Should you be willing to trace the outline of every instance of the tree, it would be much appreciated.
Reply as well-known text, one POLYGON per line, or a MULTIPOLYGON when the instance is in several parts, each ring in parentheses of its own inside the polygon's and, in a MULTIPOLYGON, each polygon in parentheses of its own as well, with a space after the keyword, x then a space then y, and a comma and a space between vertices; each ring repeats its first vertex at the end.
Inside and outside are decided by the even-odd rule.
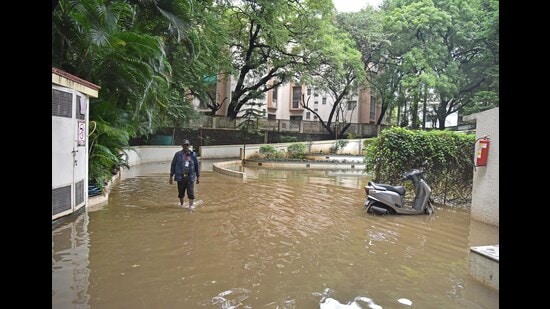
POLYGON ((381 106, 381 110, 375 124, 380 126, 386 114, 386 112, 399 104, 399 96, 395 95, 400 92, 400 84, 404 74, 398 70, 400 61, 399 57, 392 56, 388 49, 396 44, 396 43, 389 40, 389 35, 384 31, 383 24, 384 11, 368 6, 358 12, 344 13, 338 15, 338 23, 339 27, 349 33, 356 43, 356 48, 361 52, 363 65, 366 73, 366 86, 377 99, 381 106))
MULTIPOLYGON (((216 84, 220 73, 231 71, 231 61, 228 49, 229 43, 227 30, 220 21, 227 7, 222 2, 218 3, 211 1, 172 0, 172 5, 168 8, 181 21, 175 25, 180 25, 180 31, 172 31, 165 37, 167 56, 173 69, 173 82, 170 87, 179 94, 178 101, 191 104, 191 97, 199 98, 200 108, 206 108, 210 110, 210 115, 214 115, 223 105, 217 102, 216 95, 216 84)), ((153 20, 161 23, 165 26, 160 29, 176 29, 171 23, 167 25, 163 18, 153 20)), ((222 102, 228 99, 224 98, 222 102)))
POLYGON ((259 118, 260 119, 265 117, 265 112, 262 108, 265 103, 259 102, 250 102, 247 106, 247 108, 241 111, 239 117, 241 119, 243 119, 241 123, 239 123, 238 128, 243 132, 243 136, 246 137, 249 133, 259 135, 264 134, 260 132, 259 118))
MULTIPOLYGON (((417 106, 422 97, 426 99, 433 93, 431 100, 438 103, 435 111, 440 129, 445 129, 445 120, 448 115, 471 106, 491 102, 490 106, 498 105, 498 1, 489 0, 471 1, 441 0, 435 1, 427 0, 425 1, 388 1, 384 22, 386 32, 394 34, 389 37, 392 42, 405 42, 405 48, 396 52, 395 48, 389 48, 390 54, 401 57, 400 69, 404 77, 401 82, 407 98, 413 106, 417 106)), ((413 121, 413 128, 419 125, 413 121)), ((414 108, 410 111, 418 115, 414 108)))
POLYGON ((228 10, 224 19, 225 25, 230 31, 231 44, 230 49, 233 61, 233 75, 236 79, 228 109, 228 115, 231 119, 235 119, 244 104, 265 98, 266 92, 292 80, 294 73, 309 62, 311 56, 304 45, 307 39, 316 35, 324 21, 332 16, 334 8, 330 0, 315 0, 298 1, 276 0, 242 0, 239 4, 228 10))
POLYGON ((439 129, 444 129, 446 116, 457 111, 474 112, 498 106, 498 0, 476 0, 472 1, 450 0, 424 0, 420 1, 404 0, 387 0, 382 6, 381 10, 375 10, 369 7, 359 12, 341 16, 340 23, 351 34, 363 56, 368 81, 383 106, 377 124, 381 123, 389 110, 396 108, 407 113, 398 112, 399 123, 409 125, 409 117, 413 127, 425 126, 425 121, 429 114, 434 114, 439 124, 439 129), (437 102, 435 110, 428 110, 427 105, 432 102, 437 102), (418 118, 418 113, 422 109, 422 119, 418 118))
MULTIPOLYGON (((355 43, 347 33, 338 29, 335 25, 328 23, 318 33, 318 35, 308 44, 316 56, 311 58, 308 66, 299 72, 297 80, 324 93, 328 93, 333 98, 333 104, 327 119, 323 119, 312 106, 310 102, 305 100, 302 94, 301 106, 316 116, 329 134, 341 138, 352 123, 346 119, 347 99, 358 93, 359 88, 363 85, 365 78, 365 73, 361 59, 361 54, 355 47, 355 43)), ((352 106, 349 114, 350 120, 356 107, 352 106)))
POLYGON ((60 0, 52 14, 52 65, 80 77, 98 84, 101 88, 99 97, 91 101, 89 119, 96 122, 97 128, 90 138, 90 176, 92 183, 103 184, 103 179, 110 179, 112 166, 119 164, 119 153, 128 143, 130 136, 134 135, 139 128, 144 110, 162 100, 168 88, 170 70, 170 66, 166 61, 163 42, 159 37, 145 34, 137 30, 133 19, 136 8, 123 1, 106 2, 102 0, 84 0, 78 1, 60 0))

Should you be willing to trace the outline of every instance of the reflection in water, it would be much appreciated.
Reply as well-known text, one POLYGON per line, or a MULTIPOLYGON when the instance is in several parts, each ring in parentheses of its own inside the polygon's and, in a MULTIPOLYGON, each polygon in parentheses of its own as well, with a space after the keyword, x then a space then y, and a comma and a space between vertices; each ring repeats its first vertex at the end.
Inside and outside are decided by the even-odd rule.
POLYGON ((90 269, 88 268, 89 242, 89 235, 87 230, 88 224, 88 215, 85 213, 61 219, 55 223, 52 233, 52 290, 53 308, 89 308, 89 295, 88 293, 90 269))
MULTIPOLYGON (((358 308, 373 306, 390 308, 498 308, 498 293, 471 278, 468 273, 468 262, 470 214, 468 210, 439 207, 433 216, 372 216, 363 211, 365 176, 339 174, 332 171, 247 169, 246 180, 218 174, 203 168, 200 184, 195 186, 197 199, 203 201, 194 211, 178 207, 177 188, 168 184, 169 163, 148 165, 124 171, 122 180, 114 187, 109 197, 108 205, 99 210, 80 214, 81 224, 63 223, 53 228, 52 261, 53 283, 52 302, 54 308, 84 307, 105 308, 319 308, 330 304, 358 308), (66 231, 71 228, 70 245, 58 236, 66 231)), ((498 244, 498 233, 493 233, 488 239, 498 244)))

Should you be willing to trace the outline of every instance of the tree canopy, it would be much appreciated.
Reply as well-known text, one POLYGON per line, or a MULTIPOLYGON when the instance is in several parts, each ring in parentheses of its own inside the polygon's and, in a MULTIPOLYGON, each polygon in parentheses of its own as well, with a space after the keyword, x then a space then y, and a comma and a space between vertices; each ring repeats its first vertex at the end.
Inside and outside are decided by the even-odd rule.
POLYGON ((382 112, 377 121, 379 125, 384 119, 391 120, 392 114, 386 112, 397 108, 403 112, 398 112, 401 125, 409 126, 409 117, 412 122, 410 127, 417 128, 421 125, 418 115, 423 114, 422 126, 428 114, 439 123, 439 129, 444 129, 446 116, 458 111, 464 114, 483 110, 498 106, 499 89, 498 85, 499 69, 499 8, 497 0, 476 0, 472 1, 456 0, 386 0, 379 11, 368 7, 356 13, 348 13, 340 18, 340 24, 351 34, 363 56, 363 62, 368 73, 367 80, 382 104, 382 112), (427 110, 428 106, 435 106, 434 110, 427 110), (423 109, 422 114, 418 108, 422 105, 423 109))

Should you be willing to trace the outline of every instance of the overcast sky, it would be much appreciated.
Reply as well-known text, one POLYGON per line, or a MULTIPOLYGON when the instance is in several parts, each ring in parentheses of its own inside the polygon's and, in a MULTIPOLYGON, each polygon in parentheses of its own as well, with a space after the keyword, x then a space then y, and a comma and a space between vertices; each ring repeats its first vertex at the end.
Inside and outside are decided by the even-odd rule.
POLYGON ((378 5, 382 3, 383 0, 333 0, 334 5, 337 11, 340 12, 356 12, 365 7, 367 3, 374 7, 378 7, 378 5))

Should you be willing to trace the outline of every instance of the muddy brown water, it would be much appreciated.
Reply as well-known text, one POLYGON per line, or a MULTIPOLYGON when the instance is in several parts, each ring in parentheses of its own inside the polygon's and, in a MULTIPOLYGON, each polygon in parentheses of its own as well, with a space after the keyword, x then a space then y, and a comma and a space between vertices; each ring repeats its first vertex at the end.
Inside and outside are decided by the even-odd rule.
POLYGON ((469 246, 498 244, 498 229, 470 219, 470 210, 438 206, 433 216, 373 216, 364 212, 364 187, 369 179, 365 175, 340 171, 284 170, 246 168, 247 179, 236 178, 212 172, 211 162, 204 161, 200 185, 196 185, 197 205, 195 211, 178 207, 177 187, 168 184, 169 163, 146 164, 123 171, 120 181, 113 187, 107 204, 59 220, 52 225, 52 308, 329 308, 328 299, 351 308, 370 308, 362 299, 368 298, 381 308, 499 308, 498 291, 472 278, 468 271, 469 246))

